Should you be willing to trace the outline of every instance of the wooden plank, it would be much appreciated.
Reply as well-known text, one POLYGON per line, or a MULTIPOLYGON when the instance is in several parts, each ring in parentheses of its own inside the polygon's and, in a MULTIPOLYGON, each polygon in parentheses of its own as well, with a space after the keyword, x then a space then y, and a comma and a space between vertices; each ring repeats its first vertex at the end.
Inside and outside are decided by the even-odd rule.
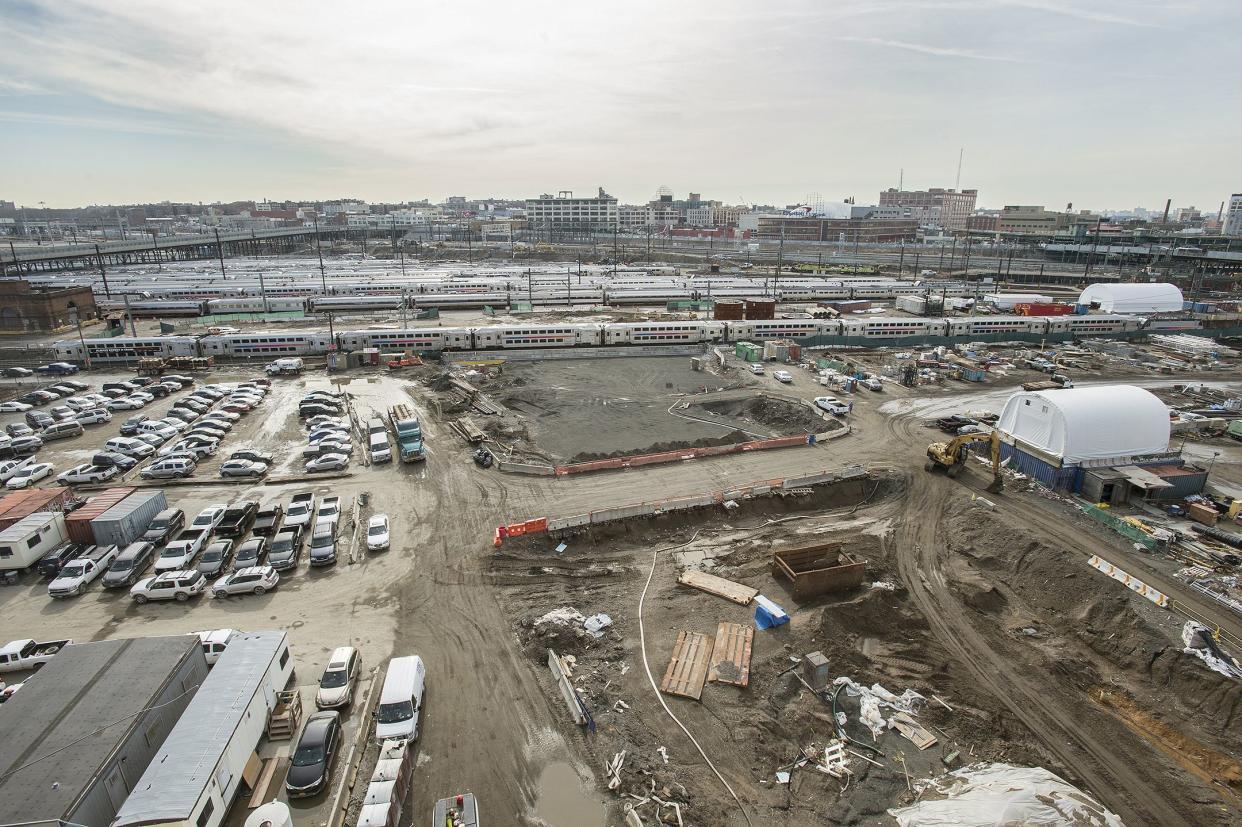
POLYGON ((672 656, 660 687, 663 692, 699 700, 705 683, 712 646, 711 639, 702 633, 681 631, 678 635, 672 656))
POLYGON ((757 589, 704 572, 687 568, 678 578, 679 583, 726 599, 741 605, 748 605, 758 593, 757 589))
POLYGON ((744 687, 748 685, 753 641, 753 626, 721 621, 718 625, 708 678, 711 681, 744 687))
POLYGON ((275 793, 269 793, 269 788, 282 762, 280 757, 264 759, 262 769, 247 804, 247 809, 254 809, 276 798, 275 793))

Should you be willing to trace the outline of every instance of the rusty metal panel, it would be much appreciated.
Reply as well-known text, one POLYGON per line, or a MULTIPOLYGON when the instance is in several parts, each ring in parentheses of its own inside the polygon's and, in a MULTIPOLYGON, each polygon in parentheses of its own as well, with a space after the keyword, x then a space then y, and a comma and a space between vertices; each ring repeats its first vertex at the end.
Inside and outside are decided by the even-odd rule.
POLYGON ((712 640, 702 633, 680 631, 670 661, 660 686, 661 692, 699 700, 707 676, 709 660, 713 649, 712 640))

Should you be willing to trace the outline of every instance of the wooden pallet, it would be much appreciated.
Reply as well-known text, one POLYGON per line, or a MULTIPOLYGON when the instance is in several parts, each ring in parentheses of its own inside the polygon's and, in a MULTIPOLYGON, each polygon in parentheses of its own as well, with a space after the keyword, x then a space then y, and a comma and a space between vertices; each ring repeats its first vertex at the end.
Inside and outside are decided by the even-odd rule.
POLYGON ((247 809, 254 809, 269 801, 275 800, 277 793, 272 791, 269 795, 269 789, 279 770, 284 763, 284 759, 277 757, 264 759, 261 773, 253 788, 252 793, 247 803, 247 809))
POLYGON ((671 659, 660 687, 664 693, 700 700, 701 695, 708 671, 708 664, 713 648, 712 640, 702 633, 681 631, 678 636, 671 659))
POLYGON ((729 600, 742 605, 748 605, 758 593, 757 589, 704 572, 689 569, 681 573, 678 579, 679 583, 729 600))
POLYGON ((736 623, 722 622, 718 626, 708 676, 709 681, 730 684, 743 687, 748 686, 753 640, 753 627, 736 623))

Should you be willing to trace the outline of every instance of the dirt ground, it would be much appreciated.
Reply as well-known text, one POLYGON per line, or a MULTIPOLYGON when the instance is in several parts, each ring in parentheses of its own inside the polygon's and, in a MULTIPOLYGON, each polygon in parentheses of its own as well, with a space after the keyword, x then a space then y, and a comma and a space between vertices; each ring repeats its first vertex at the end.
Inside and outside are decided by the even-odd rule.
MULTIPOLYGON (((1130 825, 1226 825, 1242 819, 1237 759, 1239 686, 1180 652, 1180 619, 1084 565, 1092 552, 1131 570, 1237 636, 1242 622, 1174 582, 1167 569, 1056 501, 1012 485, 989 509, 972 501, 989 479, 978 469, 953 480, 921 471, 925 444, 939 436, 922 423, 943 413, 998 407, 1022 376, 909 390, 886 382, 884 392, 854 394, 849 436, 820 445, 561 479, 479 470, 447 423, 461 415, 437 388, 438 367, 397 374, 364 371, 277 381, 265 407, 229 435, 225 448, 252 446, 279 454, 282 472, 296 479, 301 437, 294 401, 312 387, 344 389, 361 419, 403 400, 423 414, 430 455, 426 464, 352 467, 342 480, 219 485, 208 467, 191 485, 166 488, 170 502, 192 513, 213 502, 284 500, 301 489, 371 500, 355 519, 383 510, 393 518, 393 549, 315 572, 301 567, 265 596, 142 607, 96 588, 75 601, 53 602, 33 576, 0 591, 0 617, 9 637, 100 639, 223 627, 288 630, 301 686, 313 684, 333 646, 358 645, 369 668, 396 654, 420 653, 428 664, 428 700, 407 824, 421 823, 436 797, 472 789, 499 822, 541 827, 621 824, 625 793, 679 802, 686 825, 892 825, 886 809, 912 799, 907 783, 979 759, 1045 766, 1092 793, 1130 825), (741 799, 747 818, 663 709, 645 671, 637 605, 656 560, 642 616, 647 664, 659 682, 680 629, 711 633, 720 620, 751 624, 753 610, 675 584, 678 568, 694 565, 753 586, 791 612, 790 624, 755 633, 750 686, 707 685, 701 701, 665 698, 741 799), (567 538, 562 554, 547 537, 492 549, 491 534, 499 524, 832 469, 854 462, 871 469, 867 481, 796 496, 774 497, 567 538), (791 660, 819 649, 834 675, 927 697, 916 717, 939 742, 923 751, 892 731, 875 740, 859 722, 858 699, 840 694, 848 733, 880 767, 851 756, 849 785, 803 765, 784 786, 774 779, 805 751, 820 751, 835 732, 831 708, 796 681, 791 660), (842 540, 868 567, 863 589, 799 604, 770 574, 771 548, 819 537, 842 540), (597 723, 593 735, 572 725, 545 663, 548 646, 575 657, 574 679, 597 723), (537 618, 569 607, 584 616, 606 611, 614 623, 599 637, 537 618), (618 791, 605 788, 604 764, 626 750, 618 791)), ((584 361, 513 366, 478 387, 521 412, 533 446, 565 456, 723 435, 725 428, 672 420, 667 408, 700 386, 776 387, 767 378, 695 373, 680 358, 608 360, 621 375, 584 361)), ((120 418, 47 450, 59 471, 116 433, 120 418)), ((1214 475, 1242 481, 1242 447, 1191 443, 1187 450, 1216 455, 1214 475)), ((823 392, 809 371, 779 391, 809 399, 823 392)), ((326 801, 299 802, 299 819, 321 823, 326 801)), ((212 374, 215 380, 241 379, 254 371, 231 367, 212 374)), ((477 413, 484 430, 508 429, 477 413)), ((87 375, 96 387, 116 371, 87 375)))

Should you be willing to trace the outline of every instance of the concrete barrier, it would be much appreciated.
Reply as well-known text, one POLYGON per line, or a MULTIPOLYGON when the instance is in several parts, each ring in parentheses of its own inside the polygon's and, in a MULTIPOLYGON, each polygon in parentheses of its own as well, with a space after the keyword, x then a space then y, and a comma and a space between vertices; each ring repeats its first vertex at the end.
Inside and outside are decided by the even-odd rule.
POLYGON ((496 466, 499 471, 510 473, 533 475, 551 476, 556 474, 556 468, 552 466, 530 463, 522 463, 499 461, 496 466))
POLYGON ((614 470, 683 461, 704 457, 731 455, 744 452, 811 445, 808 435, 803 434, 793 436, 751 441, 724 445, 648 454, 642 454, 557 466, 554 473, 558 476, 607 470, 614 470))

